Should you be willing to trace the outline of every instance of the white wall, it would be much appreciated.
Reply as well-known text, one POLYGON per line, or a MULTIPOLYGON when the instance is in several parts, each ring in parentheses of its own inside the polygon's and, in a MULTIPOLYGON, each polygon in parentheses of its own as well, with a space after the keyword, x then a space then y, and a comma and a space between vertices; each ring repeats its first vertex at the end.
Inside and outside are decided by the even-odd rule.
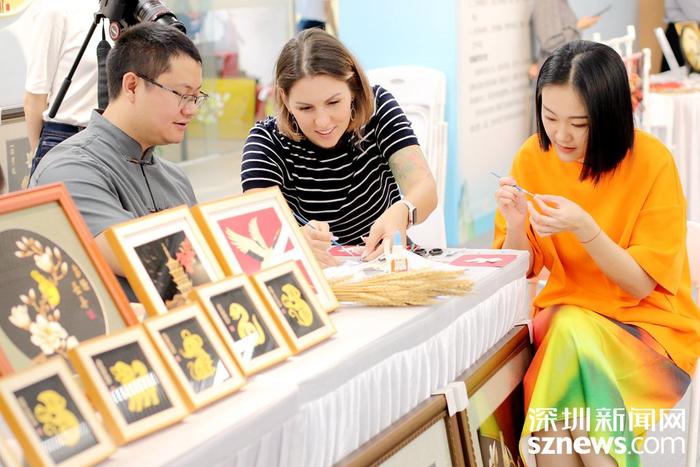
POLYGON ((0 18, 0 62, 3 68, 2 83, 0 94, 0 109, 6 108, 21 107, 24 89, 24 83, 26 71, 26 51, 31 45, 31 38, 29 34, 31 30, 29 19, 34 11, 39 8, 42 0, 35 0, 29 4, 27 8, 16 15, 0 18))
POLYGON ((532 61, 530 18, 534 0, 501 0, 488 2, 478 1, 462 2, 459 14, 458 42, 459 116, 457 131, 459 140, 459 193, 457 237, 460 244, 490 232, 493 227, 493 216, 495 208, 494 194, 499 181, 491 174, 492 170, 502 176, 509 173, 513 156, 530 133, 531 85, 526 73, 532 61))

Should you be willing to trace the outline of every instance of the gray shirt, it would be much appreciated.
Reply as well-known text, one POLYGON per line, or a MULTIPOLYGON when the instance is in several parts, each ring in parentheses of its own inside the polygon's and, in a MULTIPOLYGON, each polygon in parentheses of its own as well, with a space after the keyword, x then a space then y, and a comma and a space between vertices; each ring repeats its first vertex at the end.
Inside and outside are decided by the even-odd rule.
POLYGON ((141 145, 98 113, 93 111, 90 122, 86 129, 56 146, 40 162, 29 183, 30 187, 56 182, 64 183, 93 235, 97 235, 110 226, 154 212, 184 204, 191 206, 197 203, 191 185, 182 171, 171 162, 153 157, 153 148, 148 149, 142 158, 141 145))
POLYGON ((692 20, 693 21, 700 22, 700 0, 665 0, 665 14, 667 23, 672 23, 692 20))
POLYGON ((571 41, 576 40, 581 38, 581 31, 576 27, 577 21, 577 17, 566 0, 536 0, 533 11, 532 19, 536 40, 539 47, 538 62, 540 67, 545 59, 557 48, 571 41))

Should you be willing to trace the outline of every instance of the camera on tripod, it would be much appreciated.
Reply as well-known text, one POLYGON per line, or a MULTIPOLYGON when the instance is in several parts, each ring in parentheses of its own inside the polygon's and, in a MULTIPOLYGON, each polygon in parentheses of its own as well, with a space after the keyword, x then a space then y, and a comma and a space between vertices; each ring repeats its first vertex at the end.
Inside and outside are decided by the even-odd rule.
POLYGON ((172 26, 180 30, 181 32, 186 33, 186 28, 168 8, 161 0, 100 0, 100 9, 98 14, 110 20, 109 34, 113 40, 117 40, 124 29, 142 22, 158 22, 165 25, 172 26))
MULTIPOLYGON (((67 76, 64 80, 49 111, 49 117, 54 118, 69 87, 78 65, 97 26, 105 18, 110 20, 109 35, 115 41, 119 38, 123 30, 142 22, 156 22, 179 29, 182 33, 186 33, 185 27, 161 0, 100 0, 100 10, 95 13, 93 23, 67 76)), ((98 108, 103 109, 107 106, 108 99, 106 80, 106 59, 110 46, 104 39, 104 29, 103 32, 103 41, 99 44, 97 49, 99 74, 98 85, 98 108)))

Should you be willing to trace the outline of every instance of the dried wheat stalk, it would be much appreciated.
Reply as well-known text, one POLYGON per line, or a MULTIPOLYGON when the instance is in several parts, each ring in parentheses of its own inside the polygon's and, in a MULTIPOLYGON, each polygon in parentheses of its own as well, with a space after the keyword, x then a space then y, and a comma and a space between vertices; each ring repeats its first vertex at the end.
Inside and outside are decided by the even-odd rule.
POLYGON ((353 282, 348 278, 342 278, 331 282, 331 286, 338 300, 342 302, 354 302, 369 306, 397 306, 428 305, 433 303, 438 296, 462 295, 470 291, 473 286, 473 281, 463 277, 463 271, 416 270, 403 272, 383 274, 359 281, 353 282))

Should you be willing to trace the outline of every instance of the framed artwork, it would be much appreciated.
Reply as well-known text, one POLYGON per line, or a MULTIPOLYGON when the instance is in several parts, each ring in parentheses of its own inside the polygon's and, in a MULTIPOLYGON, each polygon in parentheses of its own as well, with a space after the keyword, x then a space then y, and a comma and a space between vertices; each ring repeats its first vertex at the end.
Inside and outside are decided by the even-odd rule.
MULTIPOLYGON (((381 465, 385 467, 396 467, 410 465, 441 467, 465 466, 464 457, 457 418, 449 415, 445 397, 441 395, 433 395, 365 443, 338 463, 350 467, 373 465, 381 465)), ((467 463, 468 466, 481 465, 467 463)), ((482 465, 491 467, 489 463, 482 465)))
POLYGON ((29 141, 27 137, 17 138, 9 139, 5 142, 5 146, 7 158, 5 176, 7 183, 7 188, 8 192, 12 192, 28 188, 29 174, 34 153, 31 150, 29 141))
POLYGON ((287 262, 256 273, 252 278, 261 295, 268 303, 293 352, 297 353, 324 340, 335 333, 335 329, 328 316, 320 306, 308 283, 295 262, 287 262))
POLYGON ((63 184, 53 184, 0 196, 0 275, 0 375, 23 369, 54 355, 66 356, 69 349, 81 341, 120 330, 137 321, 124 293, 111 270, 100 253, 88 229, 63 184))
POLYGON ((250 375, 286 359, 291 355, 290 349, 276 322, 272 317, 266 302, 262 299, 248 276, 242 274, 218 282, 194 288, 193 294, 217 330, 223 341, 233 355, 245 374, 250 375))
POLYGON ((190 410, 194 411, 199 408, 234 392, 245 384, 245 378, 197 302, 184 306, 165 315, 150 318, 144 322, 144 326, 155 344, 163 360, 170 370, 190 410))
POLYGON ((515 326, 463 374, 457 377, 457 381, 464 381, 469 398, 469 404, 467 408, 456 415, 459 424, 466 457, 469 461, 469 465, 487 465, 497 467, 519 467, 525 465, 520 456, 519 441, 525 420, 523 387, 522 382, 534 354, 527 326, 515 326))
POLYGON ((86 391, 102 415, 104 423, 117 444, 121 445, 181 420, 188 412, 180 395, 144 328, 139 325, 109 336, 93 339, 74 348, 69 352, 70 359, 85 385, 86 391))
POLYGON ((223 279, 223 273, 216 259, 198 228, 187 207, 181 206, 143 217, 114 226, 105 231, 107 239, 114 251, 130 284, 149 315, 156 315, 165 313, 169 310, 188 303, 189 292, 196 286, 223 279))
POLYGON ((92 407, 75 380, 71 371, 63 358, 53 357, 45 362, 0 380, 0 407, 9 425, 20 444, 25 455, 25 462, 33 466, 75 466, 96 464, 110 455, 115 449, 114 444, 98 420, 92 407))
POLYGON ((241 195, 195 206, 192 210, 194 216, 212 247, 227 275, 245 273, 249 275, 287 261, 295 261, 300 269, 311 285, 321 307, 326 313, 337 309, 339 305, 296 221, 279 188, 274 187, 250 194, 241 195))
MULTIPOLYGON (((0 107, 4 107, 0 113, 0 170, 4 172, 5 186, 0 189, 0 193, 12 192, 24 189, 28 186, 31 163, 33 156, 27 135, 27 127, 22 107, 9 108, 0 104, 0 107)), ((12 49, 12 45, 6 41, 4 50, 12 49)), ((0 9, 3 9, 3 2, 7 5, 7 0, 0 0, 0 9)), ((5 60, 12 60, 12 56, 4 56, 5 60)), ((7 92, 7 86, 3 89, 7 92)))

